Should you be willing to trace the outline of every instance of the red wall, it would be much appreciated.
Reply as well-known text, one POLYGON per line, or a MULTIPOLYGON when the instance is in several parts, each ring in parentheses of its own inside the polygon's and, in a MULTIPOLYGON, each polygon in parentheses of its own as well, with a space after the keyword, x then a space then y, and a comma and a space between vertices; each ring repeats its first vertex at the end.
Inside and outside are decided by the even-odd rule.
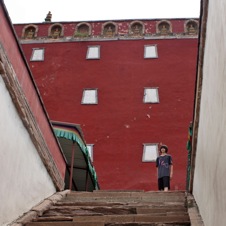
POLYGON ((0 19, 1 23, 0 42, 4 49, 9 61, 12 65, 14 71, 25 95, 32 113, 37 121, 38 126, 39 126, 41 131, 55 161, 61 175, 64 179, 66 164, 65 166, 65 161, 60 150, 57 142, 52 130, 46 113, 38 94, 32 77, 30 74, 29 69, 26 64, 26 61, 23 56, 18 43, 11 24, 7 19, 7 15, 6 15, 2 4, 0 4, 0 19))
MULTIPOLYGON (((81 124, 86 142, 94 145, 94 164, 101 189, 133 189, 156 190, 157 186, 156 170, 155 163, 142 162, 143 143, 164 143, 168 145, 169 151, 173 158, 175 171, 171 186, 173 190, 177 189, 184 190, 186 185, 186 177, 187 157, 186 144, 189 124, 192 118, 194 95, 197 49, 197 38, 192 38, 174 39, 98 41, 37 43, 23 44, 23 48, 28 61, 31 56, 32 48, 45 47, 45 60, 41 62, 29 62, 32 71, 51 120, 62 121, 81 124), (82 92, 84 88, 98 88, 98 105, 81 105, 82 92), (144 87, 159 87, 160 104, 143 104, 144 87), (88 45, 101 45, 101 60, 86 60, 86 53, 88 45), (157 44, 158 54, 158 59, 144 59, 144 46, 148 44, 157 44)), ((180 23, 176 29, 182 30, 180 23)))

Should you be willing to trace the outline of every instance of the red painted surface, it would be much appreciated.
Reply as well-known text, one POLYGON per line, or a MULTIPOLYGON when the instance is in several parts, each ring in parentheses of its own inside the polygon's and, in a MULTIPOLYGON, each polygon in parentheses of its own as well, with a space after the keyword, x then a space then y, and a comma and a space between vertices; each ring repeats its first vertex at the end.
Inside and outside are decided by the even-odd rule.
POLYGON ((66 164, 65 166, 65 161, 59 148, 58 144, 52 131, 50 125, 47 115, 37 92, 35 84, 32 80, 33 80, 29 72, 29 68, 27 67, 26 62, 19 48, 19 46, 13 32, 11 25, 4 14, 5 13, 3 9, 2 3, 0 6, 0 18, 1 24, 0 41, 7 55, 8 59, 12 65, 18 80, 26 97, 30 107, 33 114, 36 119, 41 131, 54 159, 59 170, 59 171, 64 179, 66 164))
MULTIPOLYGON (((45 60, 41 62, 29 62, 29 64, 51 120, 77 123, 81 125, 87 144, 94 144, 94 164, 101 189, 133 189, 156 190, 157 186, 156 170, 155 163, 142 162, 143 143, 158 143, 162 142, 168 145, 169 151, 173 158, 174 164, 174 177, 171 184, 172 189, 184 190, 186 185, 186 178, 187 156, 186 146, 189 123, 192 119, 196 71, 197 47, 197 39, 184 39, 133 40, 64 42, 23 44, 23 49, 29 61, 33 48, 45 47, 45 60), (84 88, 98 88, 98 105, 81 105, 82 92, 84 88), (159 87, 160 104, 143 104, 144 87, 159 87), (101 60, 86 60, 86 52, 89 45, 101 45, 101 60), (155 59, 144 59, 144 46, 148 44, 157 44, 159 58, 155 59)), ((173 21, 177 30, 183 32, 184 21, 173 21)), ((41 24, 38 30, 42 30, 41 24)))
MULTIPOLYGON (((154 19, 152 20, 137 20, 135 21, 139 21, 144 24, 144 29, 146 34, 155 34, 156 32, 156 27, 158 22, 163 21, 154 19)), ((186 21, 186 19, 171 19, 169 20, 165 20, 170 22, 172 27, 172 32, 175 33, 183 33, 184 31, 184 24, 186 21)), ((117 24, 119 33, 120 35, 124 35, 128 34, 130 25, 133 21, 129 20, 116 20, 118 21, 113 21, 113 23, 117 24)), ((64 32, 64 36, 73 36, 75 31, 76 31, 76 27, 80 22, 66 22, 62 23, 59 23, 63 25, 64 32)), ((37 37, 48 37, 48 31, 50 26, 54 24, 55 23, 35 23, 38 27, 37 37)), ((105 21, 95 21, 91 22, 86 22, 91 25, 92 29, 91 35, 95 36, 100 35, 101 33, 102 26, 107 22, 105 21)), ((22 37, 23 28, 30 24, 16 24, 15 27, 16 32, 19 38, 23 38, 22 37)))

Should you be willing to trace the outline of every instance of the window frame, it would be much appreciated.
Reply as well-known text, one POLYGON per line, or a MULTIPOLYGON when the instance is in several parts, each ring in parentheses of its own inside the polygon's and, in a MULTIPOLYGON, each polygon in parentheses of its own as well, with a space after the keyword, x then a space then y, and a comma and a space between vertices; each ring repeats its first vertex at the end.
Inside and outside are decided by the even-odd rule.
POLYGON ((144 87, 143 102, 144 103, 150 103, 155 104, 160 103, 159 96, 159 88, 157 87, 144 87), (148 90, 148 89, 152 90, 156 90, 156 99, 158 100, 154 101, 147 101, 145 100, 147 95, 146 94, 146 90, 148 90))
POLYGON ((94 45, 92 46, 88 46, 87 50, 86 57, 87 60, 91 60, 100 59, 100 45, 94 45), (92 48, 93 48, 97 48, 97 56, 91 57, 93 56, 89 57, 90 51, 92 48))
POLYGON ((45 53, 45 48, 34 48, 33 47, 31 56, 30 61, 44 61, 45 53), (35 50, 36 52, 38 50, 42 50, 41 57, 43 59, 33 59, 34 57, 35 50))
POLYGON ((160 145, 157 143, 143 143, 143 151, 142 158, 142 162, 156 162, 156 160, 159 155, 158 146, 160 145), (150 160, 145 158, 145 155, 147 151, 148 151, 146 147, 147 147, 149 146, 153 146, 157 147, 155 149, 157 150, 153 150, 156 152, 156 157, 154 160, 154 158, 150 160))
POLYGON ((147 59, 154 59, 158 58, 158 53, 157 44, 152 44, 148 45, 144 45, 144 58, 147 59), (148 53, 147 48, 150 47, 155 47, 155 56, 147 56, 147 51, 148 53))
POLYGON ((84 90, 83 88, 82 101, 81 99, 81 104, 86 105, 97 105, 98 103, 98 89, 96 88, 85 88, 84 90), (84 102, 85 96, 85 92, 88 91, 95 91, 95 102, 88 103, 84 102))

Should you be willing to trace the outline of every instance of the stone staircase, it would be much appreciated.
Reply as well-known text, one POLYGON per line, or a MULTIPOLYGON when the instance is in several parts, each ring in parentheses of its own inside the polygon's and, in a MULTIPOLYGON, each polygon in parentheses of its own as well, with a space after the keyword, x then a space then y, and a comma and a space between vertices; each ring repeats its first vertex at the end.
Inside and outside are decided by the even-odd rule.
POLYGON ((87 192, 74 192, 70 191, 61 199, 55 202, 43 211, 42 211, 30 222, 21 224, 27 226, 174 226, 203 225, 197 211, 190 211, 194 206, 193 198, 183 191, 155 192, 157 191, 108 191, 110 190, 101 191, 87 192))

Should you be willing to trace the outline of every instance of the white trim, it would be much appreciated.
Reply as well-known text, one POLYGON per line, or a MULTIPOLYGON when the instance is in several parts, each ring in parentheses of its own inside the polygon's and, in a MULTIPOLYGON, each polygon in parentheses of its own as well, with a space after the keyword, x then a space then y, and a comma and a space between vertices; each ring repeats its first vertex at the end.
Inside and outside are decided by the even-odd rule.
POLYGON ((33 48, 32 53, 30 60, 31 61, 44 61, 44 50, 46 49, 42 48, 33 48))
POLYGON ((100 46, 88 46, 86 57, 86 59, 100 59, 100 46))
POLYGON ((143 102, 146 103, 159 103, 159 95, 158 88, 156 87, 145 87, 144 89, 144 93, 143 102))
POLYGON ((157 45, 145 45, 144 48, 144 58, 147 59, 154 58, 158 58, 158 56, 157 45))
POLYGON ((143 145, 143 149, 142 162, 155 162, 157 157, 158 157, 158 143, 144 143, 143 145))
POLYGON ((80 103, 85 104, 98 104, 98 93, 96 88, 94 89, 90 88, 88 89, 84 89, 83 91, 82 102, 80 103))

